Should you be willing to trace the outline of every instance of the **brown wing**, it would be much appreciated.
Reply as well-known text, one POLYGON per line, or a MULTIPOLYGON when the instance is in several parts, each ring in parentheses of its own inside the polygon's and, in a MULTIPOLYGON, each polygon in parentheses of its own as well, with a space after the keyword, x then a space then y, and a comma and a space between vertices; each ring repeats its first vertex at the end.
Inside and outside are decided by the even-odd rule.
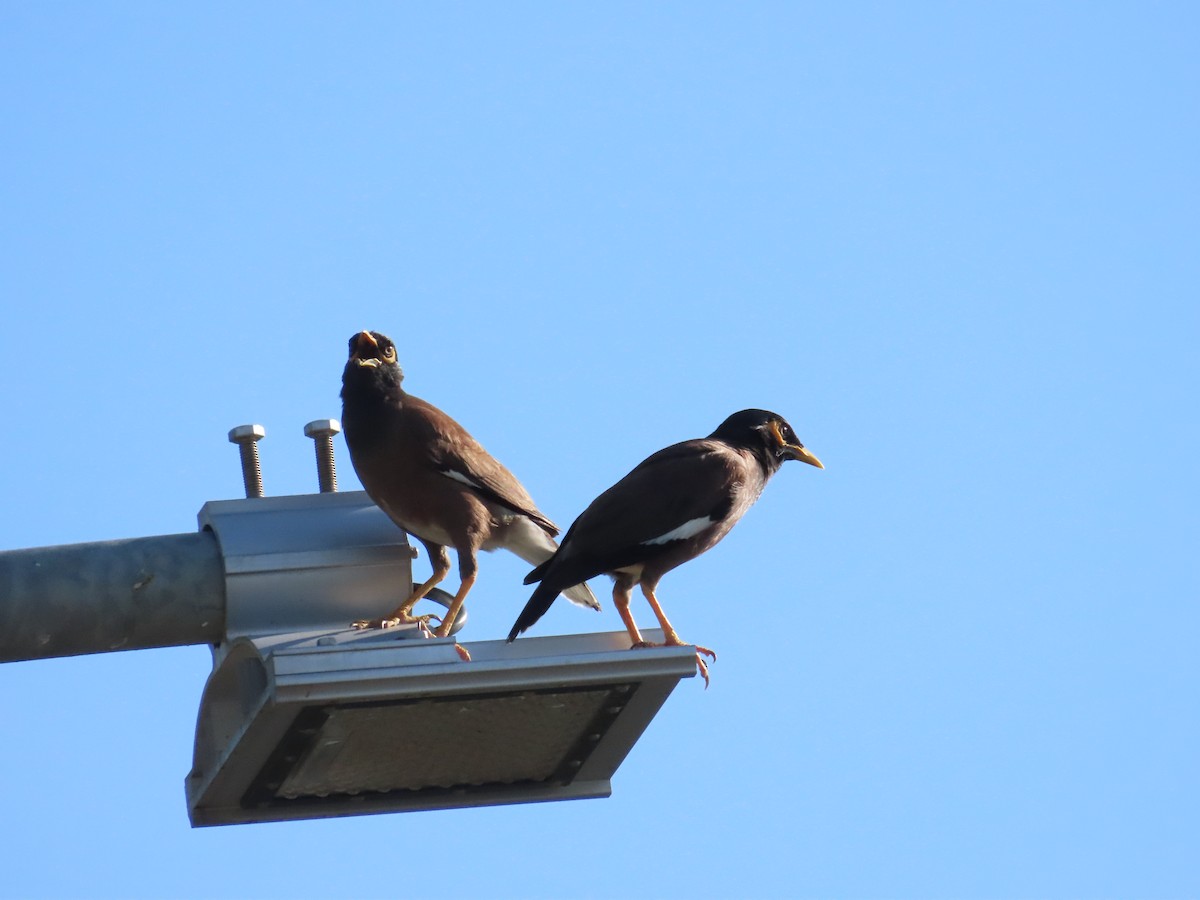
POLYGON ((417 443, 427 451, 426 464, 446 477, 464 484, 484 498, 528 517, 553 537, 560 531, 538 508, 524 487, 510 471, 492 456, 454 419, 433 405, 408 394, 404 401, 409 413, 408 426, 420 432, 417 443))

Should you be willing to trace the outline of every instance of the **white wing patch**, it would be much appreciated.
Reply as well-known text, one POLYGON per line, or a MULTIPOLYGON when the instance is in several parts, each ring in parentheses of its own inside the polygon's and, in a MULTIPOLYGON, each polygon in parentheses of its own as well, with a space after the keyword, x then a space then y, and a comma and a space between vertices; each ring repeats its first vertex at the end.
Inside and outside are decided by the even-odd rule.
POLYGON ((456 470, 450 469, 443 469, 442 474, 451 479, 459 482, 476 489, 480 489, 481 485, 466 475, 456 470))
MULTIPOLYGON (((520 518, 527 518, 526 514, 493 501, 484 500, 485 505, 494 517, 502 524, 509 524, 513 521, 520 518)), ((448 468, 440 470, 444 476, 479 491, 484 491, 483 486, 464 473, 448 468)), ((484 549, 493 549, 493 547, 485 545, 484 549)))
POLYGON ((643 545, 660 545, 673 541, 687 539, 701 532, 712 525, 714 521, 709 515, 690 520, 662 535, 642 542, 643 545))

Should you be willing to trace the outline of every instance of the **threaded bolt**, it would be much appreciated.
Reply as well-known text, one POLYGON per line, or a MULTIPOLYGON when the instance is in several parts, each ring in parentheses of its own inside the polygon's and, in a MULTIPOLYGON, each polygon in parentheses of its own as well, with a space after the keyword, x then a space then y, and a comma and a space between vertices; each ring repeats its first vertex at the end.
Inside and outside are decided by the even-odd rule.
POLYGON ((320 492, 324 493, 337 492, 336 470, 332 437, 341 431, 340 421, 332 419, 321 419, 310 422, 304 426, 304 435, 314 440, 320 492))
POLYGON ((258 424, 249 424, 235 427, 229 431, 228 436, 230 443, 238 444, 246 497, 250 498, 260 498, 264 496, 261 469, 256 442, 266 436, 265 428, 258 424))

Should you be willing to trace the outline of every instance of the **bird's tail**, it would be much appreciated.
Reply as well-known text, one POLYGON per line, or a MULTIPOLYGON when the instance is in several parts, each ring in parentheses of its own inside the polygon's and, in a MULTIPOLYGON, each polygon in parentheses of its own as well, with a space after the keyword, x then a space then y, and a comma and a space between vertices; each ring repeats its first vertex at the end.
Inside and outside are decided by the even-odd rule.
MULTIPOLYGON (((514 522, 508 533, 505 547, 526 562, 536 567, 535 572, 546 569, 544 565, 554 554, 557 549, 557 543, 532 521, 523 517, 514 522)), ((585 582, 565 588, 562 592, 572 603, 599 611, 602 606, 585 582)), ((557 594, 557 589, 550 597, 545 606, 529 624, 541 616, 550 605, 557 594)), ((531 583, 532 578, 527 578, 525 584, 531 583)))
POLYGON ((512 642, 516 637, 537 622, 548 610, 560 592, 551 583, 541 582, 535 590, 518 617, 507 638, 507 642, 512 642))

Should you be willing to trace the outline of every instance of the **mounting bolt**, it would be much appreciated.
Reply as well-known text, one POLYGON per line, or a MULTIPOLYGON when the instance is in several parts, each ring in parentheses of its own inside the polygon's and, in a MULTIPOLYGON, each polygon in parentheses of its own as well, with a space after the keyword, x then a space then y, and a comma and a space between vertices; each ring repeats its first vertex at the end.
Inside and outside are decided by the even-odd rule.
POLYGON ((332 437, 341 431, 340 421, 332 419, 318 419, 310 422, 304 426, 304 435, 314 440, 318 472, 320 492, 326 493, 338 491, 332 437))
POLYGON ((239 448, 246 498, 263 498, 263 489, 261 469, 256 442, 266 436, 265 428, 258 424, 249 424, 235 427, 229 431, 228 438, 231 443, 237 444, 239 448))

